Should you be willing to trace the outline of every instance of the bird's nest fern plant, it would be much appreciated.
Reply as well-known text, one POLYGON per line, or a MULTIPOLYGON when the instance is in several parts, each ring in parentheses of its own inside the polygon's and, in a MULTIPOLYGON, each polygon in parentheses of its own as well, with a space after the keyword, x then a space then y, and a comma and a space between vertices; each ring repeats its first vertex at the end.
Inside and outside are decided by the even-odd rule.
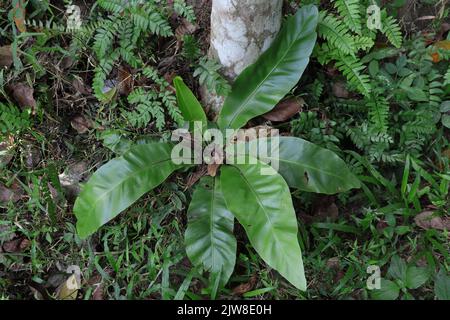
MULTIPOLYGON (((225 285, 233 272, 236 259, 237 244, 233 231, 235 217, 244 228, 253 247, 267 264, 276 270, 299 290, 307 290, 301 251, 297 238, 298 226, 289 187, 310 192, 333 194, 360 187, 359 181, 336 154, 299 138, 277 137, 277 159, 260 158, 253 162, 238 164, 223 163, 215 173, 202 178, 194 190, 188 213, 188 222, 185 238, 186 252, 193 265, 209 272, 211 279, 225 285), (268 164, 275 160, 278 164, 278 172, 268 164)), ((297 84, 307 65, 317 39, 318 9, 314 6, 305 6, 298 11, 296 15, 289 17, 272 45, 255 63, 244 70, 234 83, 232 91, 227 97, 216 124, 208 122, 202 107, 194 95, 179 77, 174 80, 179 106, 183 115, 191 130, 203 130, 212 126, 224 133, 226 129, 239 129, 246 125, 249 120, 268 112, 297 84)), ((86 238, 130 206, 142 196, 162 183, 174 172, 192 165, 183 163, 181 157, 174 156, 175 146, 169 143, 152 143, 136 146, 122 156, 111 161, 98 170, 84 187, 74 206, 78 233, 81 238, 86 238)), ((251 145, 267 142, 271 143, 271 137, 257 140, 236 142, 245 144, 244 153, 249 152, 251 145)))

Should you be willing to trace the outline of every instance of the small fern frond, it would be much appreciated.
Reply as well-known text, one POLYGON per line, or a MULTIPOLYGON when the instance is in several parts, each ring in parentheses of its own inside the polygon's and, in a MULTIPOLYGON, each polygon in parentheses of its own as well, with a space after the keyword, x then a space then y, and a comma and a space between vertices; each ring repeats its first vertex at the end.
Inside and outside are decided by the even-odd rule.
POLYGON ((112 13, 113 13, 117 14, 121 12, 126 8, 128 1, 118 0, 97 0, 97 4, 103 9, 112 13))
POLYGON ((191 23, 193 23, 196 21, 196 17, 192 6, 186 4, 185 0, 174 0, 173 5, 174 11, 179 15, 185 18, 185 19, 191 23))
POLYGON ((3 134, 17 134, 26 129, 30 126, 30 116, 31 110, 29 109, 21 111, 18 107, 14 106, 15 105, 4 104, 0 102, 0 137, 2 133, 3 134))
POLYGON ((382 33, 388 38, 389 42, 397 48, 401 48, 403 40, 403 38, 400 26, 395 18, 386 14, 382 21, 382 33))
POLYGON ((355 47, 358 51, 360 50, 367 51, 371 49, 374 45, 375 43, 373 39, 369 37, 363 36, 356 36, 354 42, 355 40, 355 47))
POLYGON ((131 105, 135 105, 135 109, 132 111, 125 111, 124 113, 125 117, 130 123, 133 127, 138 128, 143 128, 147 127, 149 123, 153 120, 155 121, 155 127, 159 130, 163 130, 165 123, 164 111, 160 101, 158 101, 156 93, 152 91, 147 92, 142 88, 138 88, 132 91, 128 97, 128 101, 131 105))
POLYGON ((333 15, 329 14, 325 11, 321 11, 319 19, 318 30, 319 36, 325 39, 332 45, 338 49, 344 54, 349 55, 354 55, 356 51, 354 42, 353 37, 349 34, 347 26, 344 24, 333 15))
POLYGON ((349 29, 358 34, 360 34, 362 29, 360 4, 360 0, 334 0, 334 5, 337 10, 345 23, 349 29))
MULTIPOLYGON (((370 131, 377 134, 386 134, 388 129, 389 105, 388 101, 384 97, 380 96, 373 96, 365 102, 369 109, 370 131)), ((373 142, 380 142, 379 140, 375 141, 372 139, 373 142)))
POLYGON ((362 73, 365 67, 357 58, 350 56, 344 56, 340 55, 342 56, 337 57, 336 66, 343 74, 348 80, 350 85, 356 88, 359 92, 365 96, 369 96, 371 91, 370 79, 368 75, 362 73))
POLYGON ((436 111, 439 110, 440 105, 442 101, 442 97, 444 93, 442 89, 441 75, 432 74, 428 76, 429 84, 429 88, 428 93, 429 105, 432 109, 436 111))
POLYGON ((450 83, 450 65, 445 75, 444 76, 444 85, 449 85, 450 83))
POLYGON ((221 96, 225 96, 231 91, 231 87, 227 81, 217 72, 221 69, 221 65, 216 62, 217 61, 210 60, 205 56, 200 59, 197 67, 194 72, 194 77, 198 77, 200 85, 204 85, 212 92, 214 92, 221 96))
POLYGON ((115 63, 119 57, 119 56, 116 50, 111 56, 106 58, 101 61, 94 71, 94 78, 92 82, 93 91, 96 98, 100 101, 104 101, 105 97, 104 91, 105 89, 105 81, 107 77, 111 72, 113 68, 115 63))
POLYGON ((112 47, 114 39, 114 22, 108 19, 98 30, 94 38, 93 49, 97 56, 97 58, 102 59, 106 54, 112 47))

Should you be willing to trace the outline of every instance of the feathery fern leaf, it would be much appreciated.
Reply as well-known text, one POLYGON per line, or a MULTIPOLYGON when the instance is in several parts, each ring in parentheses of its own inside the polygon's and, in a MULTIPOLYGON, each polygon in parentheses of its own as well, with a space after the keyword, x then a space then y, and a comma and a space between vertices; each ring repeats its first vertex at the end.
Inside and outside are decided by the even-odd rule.
POLYGON ((389 42, 397 48, 399 48, 402 46, 403 38, 400 26, 394 17, 386 15, 383 19, 382 22, 382 33, 388 38, 389 42))
POLYGON ((334 6, 335 6, 347 27, 354 32, 360 34, 362 29, 361 26, 362 22, 361 21, 360 0, 334 0, 334 6))
MULTIPOLYGON (((370 131, 379 134, 386 134, 388 129, 389 105, 388 101, 382 96, 378 95, 379 96, 371 96, 366 103, 369 109, 370 131)), ((379 142, 378 140, 373 142, 379 142)))
POLYGON ((174 11, 179 15, 184 17, 188 21, 192 23, 196 21, 194 10, 192 6, 186 4, 185 0, 174 0, 173 5, 174 11))
POLYGON ((367 51, 373 47, 375 43, 373 39, 369 37, 363 36, 357 36, 354 41, 355 41, 355 47, 358 51, 360 50, 367 51))
POLYGON ((371 91, 370 79, 368 75, 362 73, 365 67, 357 58, 350 56, 346 56, 340 55, 336 60, 336 67, 342 72, 349 82, 351 86, 354 86, 359 92, 365 96, 369 96, 371 91))
POLYGON ((445 75, 444 76, 444 85, 449 85, 450 83, 450 67, 449 67, 445 75))
POLYGON ((211 91, 223 96, 225 96, 231 91, 231 87, 227 81, 217 72, 221 69, 221 65, 216 62, 217 61, 210 60, 205 56, 200 59, 197 67, 194 72, 194 77, 198 77, 200 85, 204 85, 211 91))
POLYGON ((318 32, 320 36, 328 41, 332 45, 338 49, 344 54, 351 55, 355 54, 356 50, 353 38, 350 34, 346 25, 344 24, 333 15, 329 14, 325 11, 322 11, 319 17, 318 32))

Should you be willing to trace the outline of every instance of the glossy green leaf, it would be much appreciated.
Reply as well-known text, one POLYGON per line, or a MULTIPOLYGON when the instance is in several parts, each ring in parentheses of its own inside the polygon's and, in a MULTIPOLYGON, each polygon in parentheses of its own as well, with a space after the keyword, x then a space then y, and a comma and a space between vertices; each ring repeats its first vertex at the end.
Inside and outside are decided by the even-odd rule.
POLYGON ((309 62, 309 58, 315 45, 317 36, 316 31, 318 19, 318 11, 316 6, 308 5, 298 10, 297 14, 288 18, 282 29, 269 49, 259 57, 256 63, 246 68, 236 80, 233 86, 232 91, 225 101, 224 105, 218 119, 220 129, 230 128, 235 129, 241 128, 252 118, 269 112, 298 82, 309 62))
POLYGON ((389 274, 392 278, 400 280, 404 283, 406 282, 407 272, 408 267, 406 263, 403 259, 396 255, 392 257, 390 265, 388 271, 388 276, 389 274))
POLYGON ((176 77, 173 81, 176 90, 176 94, 179 107, 183 116, 185 120, 191 123, 196 121, 202 123, 204 128, 207 124, 207 118, 205 113, 200 103, 193 93, 189 88, 184 82, 181 77, 176 77))
POLYGON ((221 274, 221 284, 225 285, 228 281, 234 269, 236 258, 237 243, 233 234, 234 220, 233 214, 228 210, 221 191, 220 180, 217 178, 206 177, 201 180, 196 188, 188 210, 188 223, 185 235, 185 242, 187 254, 192 263, 196 266, 203 266, 203 268, 213 274, 221 274))
POLYGON ((306 282, 301 252, 297 237, 298 227, 289 188, 283 178, 267 165, 260 162, 255 165, 250 164, 229 166, 222 166, 221 177, 222 191, 229 210, 235 215, 244 228, 252 245, 264 261, 300 290, 306 290, 306 282), (262 169, 272 175, 261 175, 262 169))
POLYGON ((163 143, 154 143, 152 144, 139 145, 133 148, 123 156, 110 161, 99 169, 84 186, 80 194, 75 203, 73 210, 77 218, 77 229, 78 233, 81 238, 86 238, 127 208, 147 192, 156 187, 169 177, 179 167, 174 164, 171 159, 171 155, 172 145, 163 143))
POLYGON ((436 297, 440 300, 445 300, 450 301, 450 276, 443 267, 436 276, 435 279, 435 287, 434 289, 436 297))
POLYGON ((263 146, 267 143, 269 152, 265 155, 264 153, 259 153, 259 159, 265 163, 269 163, 276 169, 276 163, 279 166, 278 171, 284 178, 290 187, 296 188, 303 191, 327 194, 334 194, 347 191, 354 188, 360 188, 360 182, 356 176, 352 174, 345 162, 341 159, 333 152, 318 146, 302 139, 294 137, 279 137, 279 143, 277 148, 276 140, 272 143, 270 139, 261 139, 250 142, 250 148, 255 148, 254 144, 259 144, 259 150, 264 150, 263 146))
POLYGON ((372 293, 372 298, 376 300, 395 300, 399 297, 400 291, 400 289, 396 283, 392 281, 384 279, 381 279, 381 288, 379 289, 375 289, 372 293))
POLYGON ((407 268, 406 275, 406 282, 405 284, 407 288, 412 289, 416 289, 420 287, 425 283, 426 283, 429 278, 430 275, 427 269, 428 268, 420 267, 410 266, 407 268))
POLYGON ((445 115, 442 116, 442 123, 444 127, 445 125, 445 127, 450 129, 450 115, 445 114, 445 115))

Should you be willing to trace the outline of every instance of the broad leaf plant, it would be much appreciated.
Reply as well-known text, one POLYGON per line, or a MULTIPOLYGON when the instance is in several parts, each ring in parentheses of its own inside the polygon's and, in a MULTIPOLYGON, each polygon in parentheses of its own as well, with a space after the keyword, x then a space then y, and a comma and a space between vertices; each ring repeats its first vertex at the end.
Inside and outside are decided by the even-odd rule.
MULTIPOLYGON (((298 238, 298 224, 289 188, 331 195, 360 187, 359 181, 336 154, 299 138, 281 136, 279 140, 278 157, 279 168, 277 172, 263 159, 258 159, 255 164, 222 164, 216 174, 201 178, 194 190, 187 214, 188 222, 185 237, 186 253, 193 265, 206 271, 224 287, 233 272, 236 259, 237 243, 233 231, 235 219, 243 226, 254 249, 269 266, 275 269, 295 287, 304 291, 307 286, 298 238), (273 173, 262 176, 261 169, 273 173)), ((219 130, 242 128, 253 118, 269 112, 298 82, 309 62, 317 37, 318 9, 314 6, 305 6, 287 20, 272 45, 255 63, 244 70, 234 83, 232 91, 226 99, 216 124, 219 130)), ((177 170, 186 169, 186 165, 175 164, 171 157, 174 145, 169 143, 150 143, 136 146, 122 156, 109 162, 99 169, 85 185, 76 201, 73 209, 77 219, 77 232, 81 238, 85 239, 130 206, 146 193, 158 186, 177 170)), ((211 126, 201 105, 179 76, 174 81, 180 109, 187 123, 200 122, 204 128, 211 126)), ((258 143, 258 139, 247 143, 258 143)))

